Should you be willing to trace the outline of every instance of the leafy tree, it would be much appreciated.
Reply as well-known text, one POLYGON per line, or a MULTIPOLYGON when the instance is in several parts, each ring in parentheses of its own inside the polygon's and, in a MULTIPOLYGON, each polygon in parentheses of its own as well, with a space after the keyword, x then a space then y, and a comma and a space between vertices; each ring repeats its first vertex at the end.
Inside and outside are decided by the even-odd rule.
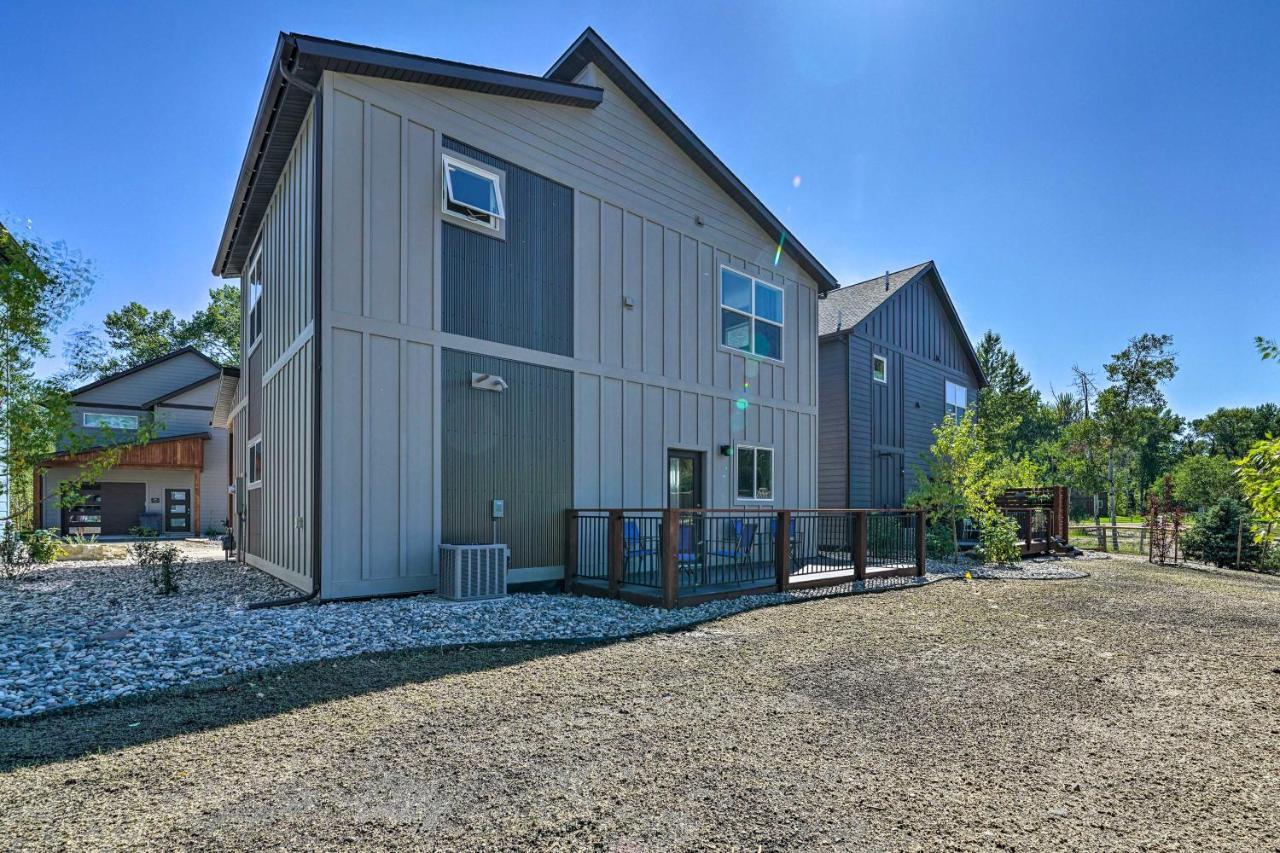
POLYGON ((1180 460, 1172 469, 1174 500, 1187 510, 1203 510, 1224 496, 1239 500, 1242 496, 1240 485, 1236 475, 1236 464, 1224 456, 1211 456, 1193 455, 1180 460))
POLYGON ((1058 432, 1057 415, 1054 407, 1042 405, 1040 393, 1033 386, 1030 374, 1022 367, 1014 352, 1005 346, 1000 334, 988 329, 975 349, 979 363, 988 381, 988 386, 980 391, 977 408, 983 431, 995 453, 1008 457, 1025 457, 1045 461, 1046 446, 1058 432))
POLYGON ((1106 477, 1113 545, 1118 549, 1118 508, 1123 471, 1129 465, 1135 462, 1136 452, 1148 419, 1165 408, 1165 400, 1161 386, 1176 375, 1177 367, 1171 336, 1146 333, 1131 339, 1128 345, 1105 365, 1104 369, 1111 384, 1100 392, 1097 399, 1098 416, 1106 452, 1106 477))
POLYGON ((1280 406, 1269 402, 1256 407, 1222 407, 1201 418, 1191 421, 1192 437, 1190 444, 1192 451, 1224 456, 1233 459, 1243 457, 1252 445, 1270 435, 1280 435, 1280 406))
MULTIPOLYGON (((1039 481, 1041 472, 1029 460, 1003 457, 991 450, 992 439, 984 433, 983 422, 968 410, 959 423, 949 416, 933 430, 935 441, 931 448, 926 471, 921 472, 919 485, 908 499, 908 506, 928 510, 930 524, 944 524, 953 532, 958 521, 968 517, 977 521, 984 533, 979 554, 985 559, 1002 562, 1010 559, 1010 546, 1017 553, 1016 529, 995 506, 995 498, 1007 488, 1031 486, 1039 481)), ((954 554, 955 543, 952 535, 951 542, 954 554)))
MULTIPOLYGON (((1262 439, 1254 443, 1239 462, 1238 473, 1242 490, 1254 513, 1270 522, 1280 519, 1280 434, 1268 434, 1262 439)), ((1280 360, 1280 352, 1275 341, 1259 338, 1255 340, 1263 360, 1280 360)))
POLYGON ((238 362, 240 331, 240 297, 237 285, 227 284, 209 290, 209 303, 186 320, 177 317, 170 309, 153 310, 135 301, 107 314, 100 331, 92 328, 77 330, 65 349, 64 356, 69 366, 66 379, 74 382, 92 380, 159 357, 181 347, 192 346, 220 363, 233 364, 238 362))
MULTIPOLYGON (((0 225, 0 439, 0 492, 7 510, 0 517, 8 535, 16 527, 38 520, 32 504, 32 475, 51 452, 59 448, 75 453, 106 442, 107 436, 73 430, 69 397, 55 381, 35 377, 35 359, 50 356, 50 338, 89 292, 93 284, 93 266, 61 242, 49 243, 32 234, 29 226, 16 234, 0 225)), ((117 461, 124 445, 97 454, 78 470, 78 475, 59 485, 58 500, 68 502, 84 482, 95 480, 117 461)), ((153 431, 141 428, 133 443, 149 440, 153 431)))

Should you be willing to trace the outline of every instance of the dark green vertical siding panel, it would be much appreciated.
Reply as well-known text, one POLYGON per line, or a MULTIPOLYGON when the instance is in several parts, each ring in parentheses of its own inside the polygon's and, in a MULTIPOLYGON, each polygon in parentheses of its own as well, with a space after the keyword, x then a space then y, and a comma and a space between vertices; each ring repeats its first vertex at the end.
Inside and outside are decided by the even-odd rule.
POLYGON ((564 355, 573 355, 573 190, 518 166, 446 137, 444 147, 504 171, 506 176, 505 211, 507 219, 505 240, 443 222, 441 264, 443 328, 447 332, 564 355))
POLYGON ((505 500, 505 517, 498 521, 497 538, 511 548, 511 568, 563 565, 564 510, 572 506, 573 436, 572 411, 573 378, 570 372, 471 353, 448 350, 442 351, 442 475, 441 541, 445 543, 492 542, 491 499, 505 500), (510 386, 501 393, 471 388, 472 372, 500 375, 510 386))

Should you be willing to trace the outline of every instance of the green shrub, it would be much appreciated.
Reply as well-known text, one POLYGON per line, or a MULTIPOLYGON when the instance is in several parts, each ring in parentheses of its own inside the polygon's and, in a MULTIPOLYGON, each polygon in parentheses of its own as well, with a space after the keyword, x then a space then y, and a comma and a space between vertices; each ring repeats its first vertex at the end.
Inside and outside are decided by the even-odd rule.
POLYGON ((929 526, 926 531, 926 553, 929 558, 936 559, 951 559, 955 554, 955 534, 954 529, 948 521, 939 521, 929 526))
POLYGON ((1021 549, 1018 537, 1018 523, 1015 518, 1000 512, 986 513, 980 521, 979 536, 979 543, 975 550, 976 555, 983 563, 1013 563, 1021 560, 1021 549))
POLYGON ((56 558, 59 541, 57 531, 52 529, 36 529, 25 534, 24 538, 27 554, 32 563, 43 564, 52 563, 56 558))
POLYGON ((161 595, 167 595, 178 591, 177 579, 180 571, 186 564, 179 547, 175 544, 158 542, 155 531, 143 532, 135 528, 135 533, 139 538, 130 545, 131 556, 141 567, 148 570, 151 582, 157 593, 161 595))
POLYGON ((1246 506, 1235 498, 1224 497, 1194 516, 1194 522, 1182 538, 1183 551, 1188 557, 1225 568, 1235 568, 1237 556, 1237 545, 1241 521, 1245 522, 1240 554, 1242 566, 1252 567, 1259 564, 1263 555, 1261 547, 1255 543, 1247 521, 1249 513, 1246 506))

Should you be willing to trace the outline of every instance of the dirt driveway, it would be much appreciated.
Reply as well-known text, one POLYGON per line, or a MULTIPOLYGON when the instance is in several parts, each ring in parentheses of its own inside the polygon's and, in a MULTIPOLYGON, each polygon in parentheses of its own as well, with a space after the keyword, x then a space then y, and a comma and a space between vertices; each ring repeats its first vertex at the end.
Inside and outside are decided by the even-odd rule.
POLYGON ((531 647, 451 653, 403 654, 300 667, 251 682, 0 726, 0 847, 268 849, 287 848, 617 849, 1027 849, 1272 850, 1280 837, 1280 578, 1159 567, 1115 559, 1089 563, 1092 579, 1070 582, 946 582, 903 592, 811 602, 742 614, 691 632, 596 647, 531 647))

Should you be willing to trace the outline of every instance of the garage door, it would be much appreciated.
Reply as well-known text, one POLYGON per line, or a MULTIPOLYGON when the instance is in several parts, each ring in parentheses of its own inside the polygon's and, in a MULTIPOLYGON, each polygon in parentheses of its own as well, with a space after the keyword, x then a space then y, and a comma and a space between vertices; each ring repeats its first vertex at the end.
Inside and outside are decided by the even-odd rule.
POLYGON ((130 529, 139 525, 140 515, 146 510, 146 487, 144 483, 101 483, 102 505, 102 535, 128 535, 130 529))

